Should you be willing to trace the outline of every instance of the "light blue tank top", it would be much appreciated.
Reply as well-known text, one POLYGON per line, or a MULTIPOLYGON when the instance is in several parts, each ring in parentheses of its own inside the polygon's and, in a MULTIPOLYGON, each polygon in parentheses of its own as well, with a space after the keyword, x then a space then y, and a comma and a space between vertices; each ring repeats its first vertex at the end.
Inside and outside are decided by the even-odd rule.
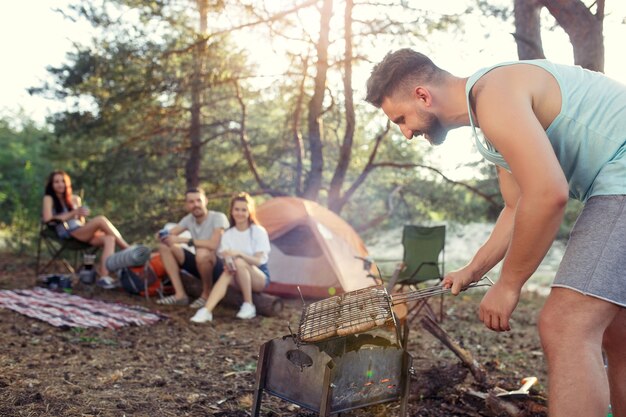
POLYGON ((626 194, 626 87, 602 74, 583 69, 577 66, 568 66, 555 64, 545 60, 532 60, 503 63, 479 70, 468 79, 466 86, 466 96, 470 121, 478 151, 488 160, 510 171, 508 164, 488 140, 483 143, 477 134, 472 115, 469 94, 473 85, 485 74, 496 67, 518 64, 531 64, 542 68, 552 74, 558 83, 562 94, 562 106, 560 112, 548 128, 546 132, 568 182, 570 197, 583 201, 593 196, 604 195, 626 194))

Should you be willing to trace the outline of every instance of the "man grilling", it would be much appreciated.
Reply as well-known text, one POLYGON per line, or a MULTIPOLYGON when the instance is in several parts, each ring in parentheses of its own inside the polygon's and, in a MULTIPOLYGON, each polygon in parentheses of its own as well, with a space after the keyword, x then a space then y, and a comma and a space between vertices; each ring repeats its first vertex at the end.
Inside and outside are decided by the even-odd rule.
POLYGON ((586 203, 572 231, 566 252, 539 320, 539 331, 548 366, 550 399, 549 408, 551 417, 604 416, 610 399, 615 416, 626 416, 626 249, 626 87, 600 74, 577 67, 560 65, 544 60, 510 62, 482 69, 468 78, 459 78, 436 66, 428 57, 408 48, 388 54, 374 69, 367 83, 367 101, 380 108, 397 125, 407 139, 422 135, 434 145, 444 142, 448 130, 463 126, 472 126, 477 147, 481 154, 496 165, 505 205, 489 238, 466 266, 447 275, 443 282, 455 293, 481 277, 503 259, 503 264, 499 279, 484 296, 479 309, 480 320, 493 331, 507 331, 511 329, 510 317, 518 302, 522 287, 539 265, 555 237, 563 216, 568 196, 586 203), (603 364, 603 349, 608 361, 608 379, 603 364), (485 137, 484 142, 475 132, 479 127, 485 137))

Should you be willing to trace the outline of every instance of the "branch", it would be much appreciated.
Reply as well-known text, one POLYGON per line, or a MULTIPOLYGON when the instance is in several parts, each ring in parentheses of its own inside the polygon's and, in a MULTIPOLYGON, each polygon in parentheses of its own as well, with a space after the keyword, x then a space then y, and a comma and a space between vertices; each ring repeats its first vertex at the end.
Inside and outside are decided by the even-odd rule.
POLYGON ((212 37, 223 35, 260 24, 269 23, 279 20, 288 15, 296 12, 302 9, 316 4, 318 0, 309 0, 292 8, 268 17, 268 18, 245 23, 234 27, 215 32, 202 36, 195 42, 182 49, 169 51, 168 54, 183 53, 187 52, 192 49, 197 45, 201 43, 206 42, 212 37))
POLYGON ((367 230, 373 227, 376 227, 386 219, 392 215, 395 209, 395 206, 393 202, 393 197, 403 189, 404 185, 398 185, 392 190, 387 199, 387 211, 375 217, 359 227, 355 227, 355 230, 359 233, 365 232, 367 230))
POLYGON ((484 193, 477 188, 463 182, 453 180, 449 178, 439 170, 433 167, 425 165, 419 164, 406 163, 384 162, 373 164, 372 168, 386 167, 401 168, 422 168, 430 170, 441 176, 443 180, 454 185, 458 185, 462 186, 466 188, 477 195, 481 197, 495 207, 500 207, 500 205, 494 200, 493 196, 484 193))
POLYGON ((264 189, 268 187, 266 185, 259 175, 250 147, 246 131, 246 125, 247 109, 242 97, 238 83, 234 82, 237 100, 241 108, 240 131, 239 129, 240 137, 240 142, 244 152, 244 156, 248 164, 250 170, 259 186, 264 189))
POLYGON ((339 201, 343 205, 351 198, 354 193, 358 188, 365 180, 373 168, 375 167, 374 162, 379 148, 382 141, 386 136, 390 130, 391 124, 389 120, 387 120, 386 127, 380 132, 379 132, 375 138, 375 143, 366 165, 363 170, 351 186, 348 188, 339 201))
MULTIPOLYGON (((282 191, 269 188, 263 188, 259 190, 255 190, 247 191, 248 194, 254 197, 255 196, 263 195, 267 194, 273 197, 288 196, 290 195, 282 191)), ((227 199, 233 196, 233 192, 221 192, 217 193, 207 194, 207 200, 214 200, 227 199)))

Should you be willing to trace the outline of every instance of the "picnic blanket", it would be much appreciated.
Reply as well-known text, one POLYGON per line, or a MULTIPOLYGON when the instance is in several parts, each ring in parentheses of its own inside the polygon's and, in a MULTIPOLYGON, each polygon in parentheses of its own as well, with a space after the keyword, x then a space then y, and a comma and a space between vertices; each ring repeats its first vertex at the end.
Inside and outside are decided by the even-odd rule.
POLYGON ((85 328, 90 327, 114 329, 130 325, 144 325, 153 324, 165 318, 162 314, 150 311, 142 307, 126 305, 88 299, 75 295, 52 291, 42 288, 36 288, 27 290, 0 290, 0 307, 6 308, 35 319, 39 319, 57 327, 80 327, 85 328))

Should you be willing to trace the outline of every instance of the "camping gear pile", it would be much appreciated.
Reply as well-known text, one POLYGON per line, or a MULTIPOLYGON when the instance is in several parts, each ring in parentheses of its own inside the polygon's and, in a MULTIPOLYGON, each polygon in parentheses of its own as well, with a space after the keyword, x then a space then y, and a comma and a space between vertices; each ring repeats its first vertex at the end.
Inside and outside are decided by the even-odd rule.
POLYGON ((150 258, 151 251, 149 247, 142 245, 131 245, 131 246, 108 257, 105 263, 107 270, 114 272, 124 268, 140 266, 144 266, 150 258))

